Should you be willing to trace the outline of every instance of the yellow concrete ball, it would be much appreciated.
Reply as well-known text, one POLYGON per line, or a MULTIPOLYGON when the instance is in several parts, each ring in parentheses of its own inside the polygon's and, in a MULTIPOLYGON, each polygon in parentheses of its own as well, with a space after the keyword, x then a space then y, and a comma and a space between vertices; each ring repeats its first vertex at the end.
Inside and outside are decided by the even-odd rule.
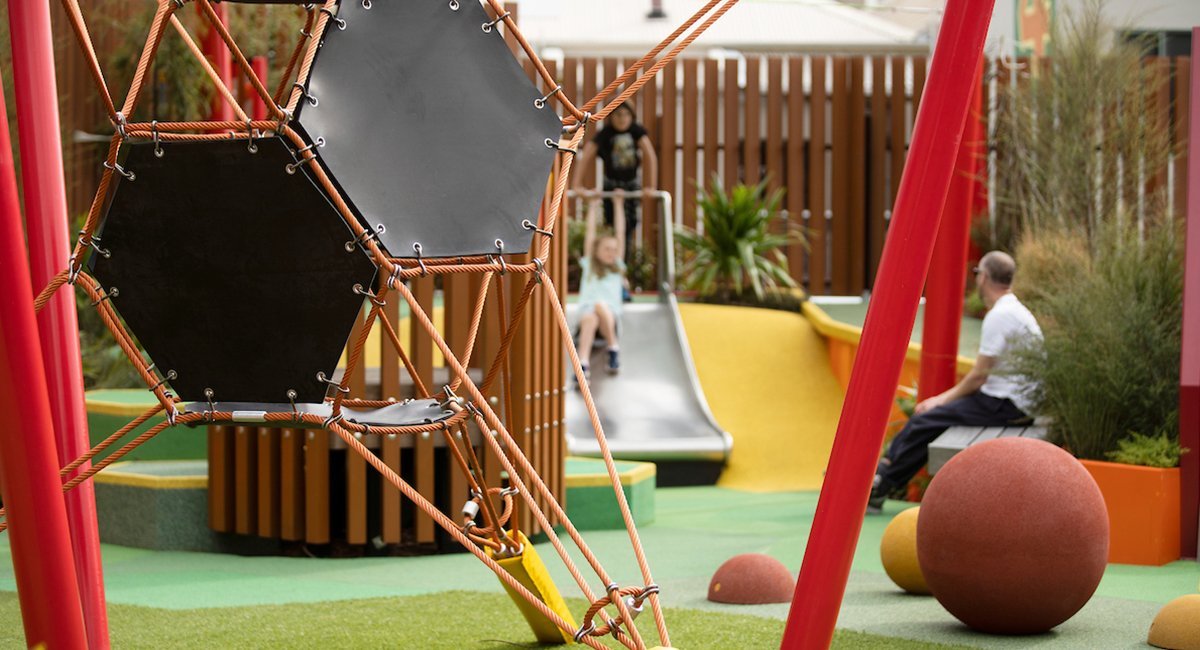
POLYGON ((1163 607, 1154 620, 1149 630, 1148 643, 1154 646, 1171 650, 1200 650, 1200 594, 1178 597, 1163 607))
POLYGON ((881 542, 881 560, 887 574, 895 584, 908 593, 926 595, 931 593, 927 585, 919 564, 917 550, 917 525, 919 508, 914 507, 903 511, 894 517, 885 530, 881 542))

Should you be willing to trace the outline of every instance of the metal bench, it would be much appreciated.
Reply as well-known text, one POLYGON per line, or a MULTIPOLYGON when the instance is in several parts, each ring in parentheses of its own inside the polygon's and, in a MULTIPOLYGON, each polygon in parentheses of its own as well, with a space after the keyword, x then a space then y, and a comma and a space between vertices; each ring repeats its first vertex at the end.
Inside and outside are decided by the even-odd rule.
POLYGON ((1029 426, 987 427, 969 426, 961 426, 951 427, 929 445, 928 452, 928 472, 932 476, 955 455, 973 444, 993 439, 1007 437, 1023 437, 1044 440, 1047 434, 1047 427, 1036 424, 1029 426))

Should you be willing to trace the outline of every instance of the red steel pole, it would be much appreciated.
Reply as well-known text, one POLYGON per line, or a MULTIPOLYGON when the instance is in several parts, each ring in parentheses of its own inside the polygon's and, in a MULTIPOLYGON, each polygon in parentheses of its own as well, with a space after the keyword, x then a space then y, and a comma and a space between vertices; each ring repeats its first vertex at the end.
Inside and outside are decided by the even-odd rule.
MULTIPOLYGON (((203 40, 203 50, 218 75, 227 88, 233 92, 233 69, 232 54, 215 27, 210 24, 203 40)), ((233 108, 224 99, 220 93, 216 93, 212 100, 210 119, 216 121, 230 121, 234 119, 233 108)), ((223 3, 213 3, 212 8, 223 23, 228 24, 227 11, 223 3)), ((204 9, 197 4, 197 11, 204 17, 204 9)))
POLYGON ((1197 558, 1200 529, 1200 27, 1195 27, 1192 33, 1191 100, 1190 104, 1188 158, 1188 199, 1186 223, 1186 241, 1183 306, 1180 394, 1180 445, 1190 450, 1181 460, 1181 550, 1184 557, 1197 558))
MULTIPOLYGON (((266 88, 269 73, 268 60, 266 56, 256 56, 251 59, 251 66, 255 74, 266 88)), ((251 93, 252 99, 252 107, 251 116, 253 120, 266 120, 268 115, 267 107, 261 96, 257 92, 251 93)))
POLYGON ((970 227, 975 207, 978 163, 981 150, 981 67, 972 99, 971 111, 965 125, 948 196, 942 214, 925 289, 926 301, 922 337, 922 346, 918 384, 918 399, 924 399, 944 392, 956 384, 958 347, 962 319, 970 227))
POLYGON ((939 220, 949 187, 995 0, 948 0, 915 124, 907 162, 898 193, 860 343, 781 647, 789 650, 827 648, 831 642, 866 507, 870 487, 930 259, 939 220))
MULTIPOLYGON (((67 268, 71 242, 68 223, 49 4, 36 0, 14 0, 8 4, 25 209, 32 282, 39 292, 53 276, 67 268)), ((71 290, 60 291, 36 318, 60 468, 90 449, 84 395, 76 309, 71 290)), ((66 503, 75 568, 84 609, 90 647, 101 650, 109 647, 103 578, 93 486, 89 481, 66 496, 66 503)))
POLYGON ((4 494, 13 564, 27 646, 69 649, 86 647, 85 628, 55 447, 52 435, 53 421, 32 299, 34 291, 27 260, 6 109, 0 92, 0 412, 5 424, 0 427, 0 482, 4 494))

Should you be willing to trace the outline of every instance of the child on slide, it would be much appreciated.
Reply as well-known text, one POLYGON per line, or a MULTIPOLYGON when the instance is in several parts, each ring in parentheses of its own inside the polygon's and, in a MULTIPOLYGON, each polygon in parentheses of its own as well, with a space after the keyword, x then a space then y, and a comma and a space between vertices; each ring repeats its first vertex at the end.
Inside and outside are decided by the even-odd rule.
POLYGON ((625 269, 624 257, 625 227, 623 192, 617 189, 618 194, 613 202, 615 212, 615 234, 597 234, 597 221, 601 203, 597 197, 589 202, 586 220, 586 231, 583 256, 580 261, 582 275, 579 296, 580 321, 578 343, 578 351, 585 378, 590 376, 589 361, 597 329, 607 342, 607 370, 611 375, 619 371, 618 325, 622 310, 622 291, 625 269))

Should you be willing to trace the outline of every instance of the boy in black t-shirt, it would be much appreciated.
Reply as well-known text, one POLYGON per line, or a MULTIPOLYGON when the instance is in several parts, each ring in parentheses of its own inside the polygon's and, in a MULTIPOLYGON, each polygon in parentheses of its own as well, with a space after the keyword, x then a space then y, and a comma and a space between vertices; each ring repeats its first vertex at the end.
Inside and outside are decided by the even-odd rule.
MULTIPOLYGON (((603 163, 603 189, 607 191, 618 189, 627 191, 652 190, 656 187, 657 161, 653 146, 648 138, 646 129, 636 122, 634 108, 630 102, 626 102, 609 115, 604 126, 585 146, 580 163, 580 168, 575 176, 575 190, 582 193, 583 179, 588 177, 593 162, 598 155, 603 163), (638 179, 639 167, 643 168, 642 181, 638 179)), ((632 242, 639 219, 639 207, 642 199, 628 198, 625 202, 625 249, 627 257, 633 248, 632 242)), ((604 204, 605 223, 611 227, 613 223, 613 207, 611 199, 605 199, 604 204)))

